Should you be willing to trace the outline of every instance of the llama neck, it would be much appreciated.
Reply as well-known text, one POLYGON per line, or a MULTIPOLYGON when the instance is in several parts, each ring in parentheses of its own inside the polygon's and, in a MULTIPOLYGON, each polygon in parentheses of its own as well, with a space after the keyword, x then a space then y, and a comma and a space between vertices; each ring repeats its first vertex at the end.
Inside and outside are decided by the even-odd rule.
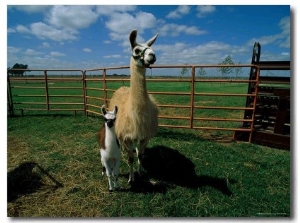
POLYGON ((146 72, 146 68, 144 67, 137 66, 133 58, 131 58, 130 71, 131 76, 130 81, 130 91, 132 102, 132 104, 138 104, 147 102, 148 96, 146 85, 146 78, 145 76, 146 72))
POLYGON ((116 142, 116 137, 115 128, 114 126, 110 128, 105 124, 105 143, 106 147, 111 147, 109 146, 113 144, 111 143, 115 144, 116 142))
POLYGON ((105 124, 105 139, 112 139, 116 137, 115 126, 114 126, 110 128, 105 124))

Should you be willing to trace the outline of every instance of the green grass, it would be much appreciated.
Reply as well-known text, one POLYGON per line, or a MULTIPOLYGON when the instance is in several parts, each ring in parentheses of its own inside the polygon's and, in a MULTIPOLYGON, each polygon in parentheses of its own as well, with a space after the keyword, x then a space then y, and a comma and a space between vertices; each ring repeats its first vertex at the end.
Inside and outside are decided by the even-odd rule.
MULTIPOLYGON (((108 192, 107 176, 102 176, 99 151, 97 147, 96 135, 103 122, 99 117, 86 117, 80 114, 73 116, 71 112, 45 111, 25 111, 24 116, 8 117, 7 150, 8 194, 7 215, 13 217, 133 217, 283 217, 290 216, 290 152, 251 144, 232 141, 232 131, 202 131, 159 128, 158 135, 149 142, 144 162, 148 174, 131 186, 127 182, 129 170, 126 152, 122 155, 120 183, 121 189, 112 193, 108 192)), ((246 93, 247 84, 227 83, 195 83, 195 93, 246 93)), ((195 106, 245 106, 245 97, 195 96, 195 106)), ((190 92, 190 84, 173 82, 147 82, 148 91, 190 92)), ((243 111, 236 111, 205 109, 194 109, 195 117, 243 118, 243 111)), ((176 96, 154 95, 159 104, 190 105, 190 96, 176 96)), ((222 122, 194 121, 195 126, 237 127, 242 123, 230 122, 222 122)), ((169 108, 160 108, 160 115, 189 116, 189 109, 169 108)), ((82 89, 50 89, 50 94, 81 95, 82 89)), ((44 89, 27 89, 13 88, 13 94, 45 94, 44 89)), ((82 82, 56 82, 49 87, 82 87, 82 82)), ((159 119, 160 124, 188 125, 189 120, 159 119)), ((41 97, 14 97, 14 102, 29 101, 46 101, 41 97)), ((52 98, 51 102, 82 102, 82 98, 52 98)), ((108 88, 115 89, 123 85, 128 86, 129 82, 108 82, 108 88)), ((103 97, 102 91, 88 90, 88 96, 103 97)), ((19 86, 44 86, 44 83, 12 83, 19 86)), ((88 87, 102 88, 102 82, 89 82, 88 87)), ((88 102, 101 106, 103 102, 95 99, 88 102)), ((24 105, 16 104, 14 108, 33 107, 33 105, 24 105)), ((68 105, 60 105, 61 108, 69 108, 68 105)), ((44 108, 45 104, 37 106, 44 108)))
POLYGON ((246 143, 218 143, 212 137, 209 141, 203 137, 200 131, 160 128, 157 136, 150 141, 145 158, 145 166, 148 171, 147 177, 138 180, 136 184, 130 186, 127 181, 129 168, 127 164, 127 155, 123 153, 120 171, 120 190, 109 194, 106 176, 101 175, 100 155, 97 147, 96 134, 102 124, 102 119, 82 116, 56 115, 26 115, 22 117, 8 118, 8 138, 7 159, 9 191, 8 198, 7 215, 13 217, 137 217, 257 217, 285 217, 290 216, 290 152, 246 143))

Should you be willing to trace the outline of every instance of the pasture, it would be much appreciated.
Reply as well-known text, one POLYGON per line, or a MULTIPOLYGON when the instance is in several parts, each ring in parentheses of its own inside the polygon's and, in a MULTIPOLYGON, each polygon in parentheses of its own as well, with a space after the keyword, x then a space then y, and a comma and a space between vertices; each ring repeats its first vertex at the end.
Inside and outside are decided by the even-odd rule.
MULTIPOLYGON (((231 140, 232 132, 228 132, 165 128, 160 127, 157 136, 150 141, 145 158, 145 168, 149 173, 130 186, 127 181, 129 170, 126 153, 123 154, 120 170, 120 190, 112 193, 108 192, 107 177, 101 175, 100 155, 97 146, 96 135, 103 122, 101 117, 87 117, 80 114, 76 116, 69 112, 38 112, 27 111, 24 116, 8 117, 7 124, 7 146, 8 198, 7 215, 11 217, 287 217, 291 216, 290 171, 290 152, 231 140)), ((197 96, 195 102, 201 104, 208 104, 244 106, 246 98, 225 97, 197 96)), ((219 92, 245 92, 247 84, 200 83, 196 88, 219 92)), ((198 109, 194 114, 208 116, 242 118, 243 111, 220 111, 198 109)), ((148 88, 150 92, 156 89, 168 91, 169 87, 184 92, 189 90, 189 84, 149 83, 148 88)), ((185 96, 168 96, 155 95, 159 103, 168 103, 189 104, 185 96)), ((188 116, 189 112, 182 109, 160 109, 160 114, 188 116)), ((177 125, 186 125, 184 120, 165 119, 163 124, 175 123, 177 125)), ((15 88, 13 93, 17 94, 27 90, 15 88)), ((111 83, 113 88, 119 87, 120 83, 111 83)), ((71 94, 79 94, 81 90, 75 89, 71 94)), ((221 126, 228 125, 228 122, 217 122, 221 126)), ((91 95, 99 95, 99 90, 91 93, 91 95)), ((65 98, 58 98, 60 103, 64 103, 65 98)), ((55 83, 56 86, 64 86, 65 83, 55 83)), ((76 87, 81 83, 68 83, 76 87)), ((229 123, 235 127, 241 123, 229 123)), ((208 125, 204 120, 199 124, 208 125)), ((53 91, 63 91, 63 89, 53 89, 53 91)))

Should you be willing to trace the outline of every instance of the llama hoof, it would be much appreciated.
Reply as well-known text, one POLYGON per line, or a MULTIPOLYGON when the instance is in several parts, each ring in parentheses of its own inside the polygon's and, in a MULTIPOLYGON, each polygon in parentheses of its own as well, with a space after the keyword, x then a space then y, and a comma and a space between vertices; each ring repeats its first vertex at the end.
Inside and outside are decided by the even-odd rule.
POLYGON ((134 180, 133 179, 129 179, 128 182, 130 184, 134 183, 134 180))
POLYGON ((128 183, 134 182, 135 180, 134 174, 135 175, 133 171, 130 175, 129 173, 129 176, 128 183))

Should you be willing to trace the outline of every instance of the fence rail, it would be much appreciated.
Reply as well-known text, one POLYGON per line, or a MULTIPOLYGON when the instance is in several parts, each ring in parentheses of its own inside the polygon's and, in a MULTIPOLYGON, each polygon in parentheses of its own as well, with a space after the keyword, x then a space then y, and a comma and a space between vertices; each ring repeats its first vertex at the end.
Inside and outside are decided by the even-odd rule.
MULTIPOLYGON (((253 106, 249 107, 244 106, 202 105, 196 99, 199 97, 226 97, 243 98, 250 97, 257 98, 257 92, 249 94, 245 91, 244 93, 229 92, 201 92, 201 83, 209 84, 247 84, 252 83, 257 85, 259 81, 259 67, 254 65, 156 65, 151 67, 152 70, 173 68, 176 69, 190 68, 190 77, 165 77, 148 77, 146 80, 148 85, 160 83, 172 84, 184 83, 188 85, 189 91, 172 91, 161 89, 158 91, 154 89, 148 89, 149 93, 159 97, 185 97, 184 103, 167 102, 162 103, 158 101, 158 107, 164 110, 159 116, 159 126, 163 127, 226 131, 243 131, 252 133, 254 120, 255 100, 253 106), (196 69, 208 68, 233 67, 250 68, 255 66, 258 73, 256 80, 234 79, 209 79, 201 77, 196 77, 196 69), (222 117, 212 117, 198 114, 205 110, 216 110, 229 111, 222 117), (249 119, 244 119, 243 114, 239 117, 230 117, 228 112, 237 111, 242 112, 246 110, 251 111, 252 115, 249 119), (225 124, 225 126, 212 125, 200 126, 196 124, 200 122, 215 122, 236 123, 233 125, 225 124), (251 123, 248 128, 239 127, 239 123, 245 122, 251 123), (173 110, 181 109, 182 114, 173 113, 173 110), (177 121, 169 123, 168 120, 177 121)), ((130 79, 122 77, 118 78, 111 75, 107 75, 107 71, 114 71, 122 69, 129 70, 129 66, 124 66, 120 67, 113 67, 85 70, 26 70, 26 72, 38 72, 37 77, 28 76, 20 77, 12 77, 8 75, 8 104, 9 112, 12 116, 15 110, 26 111, 63 111, 84 112, 85 115, 101 115, 101 104, 108 104, 112 93, 116 90, 116 85, 129 85, 130 79), (55 76, 48 73, 63 73, 63 76, 55 76), (74 71, 77 77, 69 77, 70 73, 74 75, 74 71), (55 86, 58 84, 64 82, 63 86, 55 86), (96 72, 95 76, 91 75, 96 72), (65 95, 62 91, 66 91, 65 95)), ((251 140, 251 133, 249 137, 249 143, 251 140)))

